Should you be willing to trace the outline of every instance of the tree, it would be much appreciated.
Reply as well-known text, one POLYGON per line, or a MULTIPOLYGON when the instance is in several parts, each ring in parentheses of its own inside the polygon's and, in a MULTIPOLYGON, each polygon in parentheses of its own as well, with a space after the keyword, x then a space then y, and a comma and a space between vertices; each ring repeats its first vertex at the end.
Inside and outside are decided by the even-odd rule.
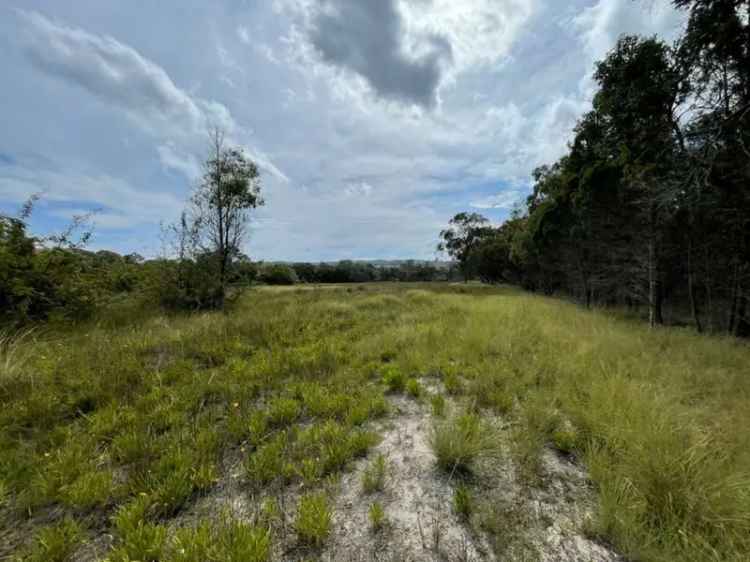
POLYGON ((468 282, 472 272, 471 263, 472 252, 476 247, 482 237, 490 233, 489 221, 480 214, 463 212, 456 215, 450 220, 448 228, 440 232, 441 241, 437 247, 437 251, 446 252, 458 262, 464 281, 468 282))
POLYGON ((193 215, 192 219, 197 226, 205 252, 213 257, 216 265, 216 274, 220 285, 219 305, 223 306, 229 270, 232 259, 239 255, 242 243, 246 236, 250 210, 262 205, 260 175, 257 165, 245 155, 241 149, 227 146, 224 133, 218 129, 210 131, 210 153, 204 165, 204 173, 201 182, 192 197, 193 215))

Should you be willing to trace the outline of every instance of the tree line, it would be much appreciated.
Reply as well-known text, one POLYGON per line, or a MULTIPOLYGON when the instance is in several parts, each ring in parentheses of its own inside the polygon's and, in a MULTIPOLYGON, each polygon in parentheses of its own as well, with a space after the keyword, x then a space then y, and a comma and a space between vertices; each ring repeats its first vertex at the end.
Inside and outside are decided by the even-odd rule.
POLYGON ((556 162, 538 168, 533 175, 533 192, 505 223, 495 229, 480 215, 461 212, 441 234, 441 246, 459 261, 466 276, 475 275, 489 282, 512 282, 533 291, 570 295, 585 304, 626 306, 646 309, 651 325, 688 321, 698 330, 724 331, 739 336, 750 336, 750 25, 749 0, 674 0, 673 4, 689 13, 685 31, 672 46, 653 37, 623 36, 596 68, 594 76, 597 87, 591 110, 579 119, 565 155, 556 162))

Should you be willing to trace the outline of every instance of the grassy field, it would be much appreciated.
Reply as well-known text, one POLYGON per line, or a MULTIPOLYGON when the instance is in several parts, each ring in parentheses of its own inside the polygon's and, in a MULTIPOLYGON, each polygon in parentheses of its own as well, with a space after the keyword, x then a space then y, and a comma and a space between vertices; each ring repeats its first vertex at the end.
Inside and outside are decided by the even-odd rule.
POLYGON ((245 294, 232 312, 180 317, 113 311, 96 324, 65 333, 41 329, 21 337, 2 339, 0 354, 0 558, 47 561, 107 559, 169 561, 308 559, 323 558, 333 532, 342 480, 355 466, 366 465, 360 497, 375 533, 388 533, 388 504, 376 498, 389 479, 387 462, 373 452, 401 400, 410 400, 429 413, 435 470, 445 473, 456 493, 443 509, 460 517, 471 534, 484 536, 495 555, 502 556, 525 522, 500 501, 482 502, 486 477, 479 478, 483 465, 506 462, 529 491, 546 487, 544 455, 552 453, 587 470, 596 500, 594 513, 572 532, 606 544, 628 559, 651 561, 750 560, 750 350, 745 343, 674 329, 650 330, 640 323, 509 289, 474 285, 382 285, 257 289, 245 294), (229 491, 243 502, 240 510, 220 501, 229 491), (495 456, 495 436, 507 454, 495 456))

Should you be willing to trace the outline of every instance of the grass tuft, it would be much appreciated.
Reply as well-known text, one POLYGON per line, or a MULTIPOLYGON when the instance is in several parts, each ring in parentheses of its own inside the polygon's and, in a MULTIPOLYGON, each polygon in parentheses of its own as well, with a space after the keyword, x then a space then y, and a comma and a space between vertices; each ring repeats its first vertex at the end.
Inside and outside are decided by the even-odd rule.
POLYGON ((443 470, 451 474, 458 473, 470 473, 478 460, 496 454, 498 445, 497 437, 489 426, 481 420, 477 414, 468 412, 443 421, 437 421, 432 432, 430 442, 437 459, 438 466, 443 470))
POLYGON ((376 501, 371 504, 368 510, 368 515, 372 531, 377 532, 381 531, 386 525, 387 521, 384 509, 381 503, 376 501))
POLYGON ((330 534, 332 514, 328 498, 324 492, 307 493, 300 498, 297 514, 294 525, 298 538, 301 543, 320 548, 330 534))
POLYGON ((365 494, 383 491, 385 484, 387 469, 387 463, 385 455, 381 453, 366 467, 362 475, 362 487, 365 494))

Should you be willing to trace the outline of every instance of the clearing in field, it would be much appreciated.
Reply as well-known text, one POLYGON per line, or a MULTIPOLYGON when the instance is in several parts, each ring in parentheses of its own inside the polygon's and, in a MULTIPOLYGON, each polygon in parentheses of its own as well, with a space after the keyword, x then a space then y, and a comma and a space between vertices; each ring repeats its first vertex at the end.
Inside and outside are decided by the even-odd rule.
POLYGON ((112 312, 105 322, 66 333, 39 332, 1 343, 0 368, 0 558, 47 561, 365 560, 740 561, 750 557, 750 456, 748 376, 750 350, 741 342, 675 329, 652 331, 632 321, 507 289, 476 285, 373 285, 253 290, 230 312, 173 317, 112 312))

